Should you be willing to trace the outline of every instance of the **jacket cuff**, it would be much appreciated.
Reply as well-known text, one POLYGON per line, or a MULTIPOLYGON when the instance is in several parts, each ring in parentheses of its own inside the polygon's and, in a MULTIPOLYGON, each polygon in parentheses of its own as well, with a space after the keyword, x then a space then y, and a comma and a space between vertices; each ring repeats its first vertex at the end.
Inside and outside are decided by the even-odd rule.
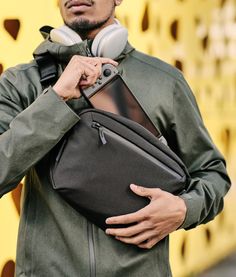
POLYGON ((201 201, 200 201, 191 195, 191 193, 185 193, 181 195, 178 196, 183 199, 186 205, 187 209, 186 216, 184 221, 180 227, 177 229, 190 229, 196 226, 198 221, 199 221, 199 213, 202 209, 201 201))

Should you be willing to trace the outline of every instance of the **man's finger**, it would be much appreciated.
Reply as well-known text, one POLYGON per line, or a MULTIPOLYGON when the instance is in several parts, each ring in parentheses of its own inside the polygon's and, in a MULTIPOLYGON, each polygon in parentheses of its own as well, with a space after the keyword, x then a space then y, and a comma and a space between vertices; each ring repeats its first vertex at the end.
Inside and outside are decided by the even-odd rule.
POLYGON ((141 233, 136 236, 130 237, 120 237, 116 236, 116 239, 123 242, 128 244, 141 245, 146 245, 149 241, 150 239, 150 245, 153 240, 151 239, 156 236, 155 232, 153 230, 149 230, 151 231, 148 231, 141 233))
POLYGON ((148 188, 140 186, 134 185, 136 184, 131 184, 130 187, 132 191, 136 194, 140 196, 149 198, 151 200, 154 196, 154 195, 156 196, 157 195, 159 191, 161 191, 160 189, 156 188, 148 188))
POLYGON ((151 225, 146 221, 135 224, 136 225, 130 226, 126 228, 110 228, 106 229, 106 234, 114 236, 126 237, 130 237, 138 234, 148 230, 152 228, 152 225, 151 225))
POLYGON ((147 241, 138 245, 139 248, 146 249, 150 249, 158 243, 162 238, 157 236, 156 236, 152 238, 147 240, 147 241))
POLYGON ((104 64, 108 63, 113 65, 115 66, 119 65, 117 64, 119 63, 109 58, 100 58, 102 64, 104 64))
POLYGON ((115 66, 119 65, 117 64, 119 63, 109 58, 103 57, 93 57, 79 56, 81 60, 82 60, 93 63, 98 61, 98 60, 102 63, 100 64, 104 64, 108 63, 113 65, 115 66))
POLYGON ((79 84, 80 86, 82 81, 84 86, 85 84, 92 85, 96 82, 97 78, 99 77, 101 72, 100 69, 101 68, 97 68, 93 65, 88 63, 85 63, 83 67, 84 73, 83 71, 83 76, 86 76, 86 79, 82 78, 84 79, 80 80, 79 84))
POLYGON ((130 224, 135 223, 141 221, 143 221, 145 218, 145 216, 143 212, 143 209, 140 210, 136 212, 124 215, 112 217, 106 219, 106 224, 130 224))

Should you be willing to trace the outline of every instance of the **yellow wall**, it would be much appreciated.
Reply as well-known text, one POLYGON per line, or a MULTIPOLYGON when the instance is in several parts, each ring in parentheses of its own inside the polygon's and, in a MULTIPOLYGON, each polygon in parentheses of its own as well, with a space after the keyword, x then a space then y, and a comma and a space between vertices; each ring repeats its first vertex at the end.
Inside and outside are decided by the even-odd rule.
MULTIPOLYGON (((129 38, 132 44, 138 49, 159 57, 177 66, 182 69, 196 96, 205 122, 213 138, 227 159, 229 172, 234 183, 236 179, 236 124, 235 120, 236 110, 236 65, 235 61, 236 53, 236 0, 190 0, 186 1, 172 0, 124 0, 122 6, 118 8, 117 16, 129 29, 129 38)), ((214 263, 236 248, 236 223, 234 216, 236 209, 235 197, 236 195, 234 185, 227 197, 224 212, 208 225, 201 226, 191 232, 179 231, 171 236, 171 260, 175 276, 184 276, 192 272, 198 272, 214 263)), ((31 59, 33 50, 42 39, 37 30, 44 24, 56 26, 61 24, 56 0, 43 0, 37 1, 27 0, 13 1, 1 3, 0 16, 0 70, 31 59), (19 20, 20 26, 18 34, 11 34, 6 30, 13 21, 4 20, 19 20)), ((15 252, 18 220, 18 215, 11 193, 0 199, 0 274, 7 261, 15 259, 15 252)), ((7 276, 5 267, 3 276, 7 276)))

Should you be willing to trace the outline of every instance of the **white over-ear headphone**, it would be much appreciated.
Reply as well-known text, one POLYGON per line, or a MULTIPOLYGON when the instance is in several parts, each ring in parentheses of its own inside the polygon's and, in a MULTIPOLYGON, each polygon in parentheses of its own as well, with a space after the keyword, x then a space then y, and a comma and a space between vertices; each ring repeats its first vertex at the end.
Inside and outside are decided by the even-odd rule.
MULTIPOLYGON (((91 48, 91 52, 93 56, 106 57, 113 59, 117 58, 121 54, 125 47, 128 39, 128 33, 127 29, 120 24, 116 19, 115 23, 107 26, 100 31, 93 40, 91 48)), ((82 42, 81 37, 77 33, 67 26, 65 25, 51 30, 50 34, 50 38, 53 42, 57 42, 67 46, 70 46, 82 42)))

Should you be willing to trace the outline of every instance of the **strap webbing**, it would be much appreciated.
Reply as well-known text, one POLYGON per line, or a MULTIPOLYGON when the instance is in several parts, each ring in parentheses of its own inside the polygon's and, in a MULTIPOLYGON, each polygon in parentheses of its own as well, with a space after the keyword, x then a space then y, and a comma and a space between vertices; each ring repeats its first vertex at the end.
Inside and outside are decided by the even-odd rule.
POLYGON ((45 53, 40 55, 35 55, 34 57, 39 68, 40 80, 41 83, 43 87, 46 87, 52 84, 57 80, 58 76, 58 72, 57 65, 52 55, 48 52, 45 53))

